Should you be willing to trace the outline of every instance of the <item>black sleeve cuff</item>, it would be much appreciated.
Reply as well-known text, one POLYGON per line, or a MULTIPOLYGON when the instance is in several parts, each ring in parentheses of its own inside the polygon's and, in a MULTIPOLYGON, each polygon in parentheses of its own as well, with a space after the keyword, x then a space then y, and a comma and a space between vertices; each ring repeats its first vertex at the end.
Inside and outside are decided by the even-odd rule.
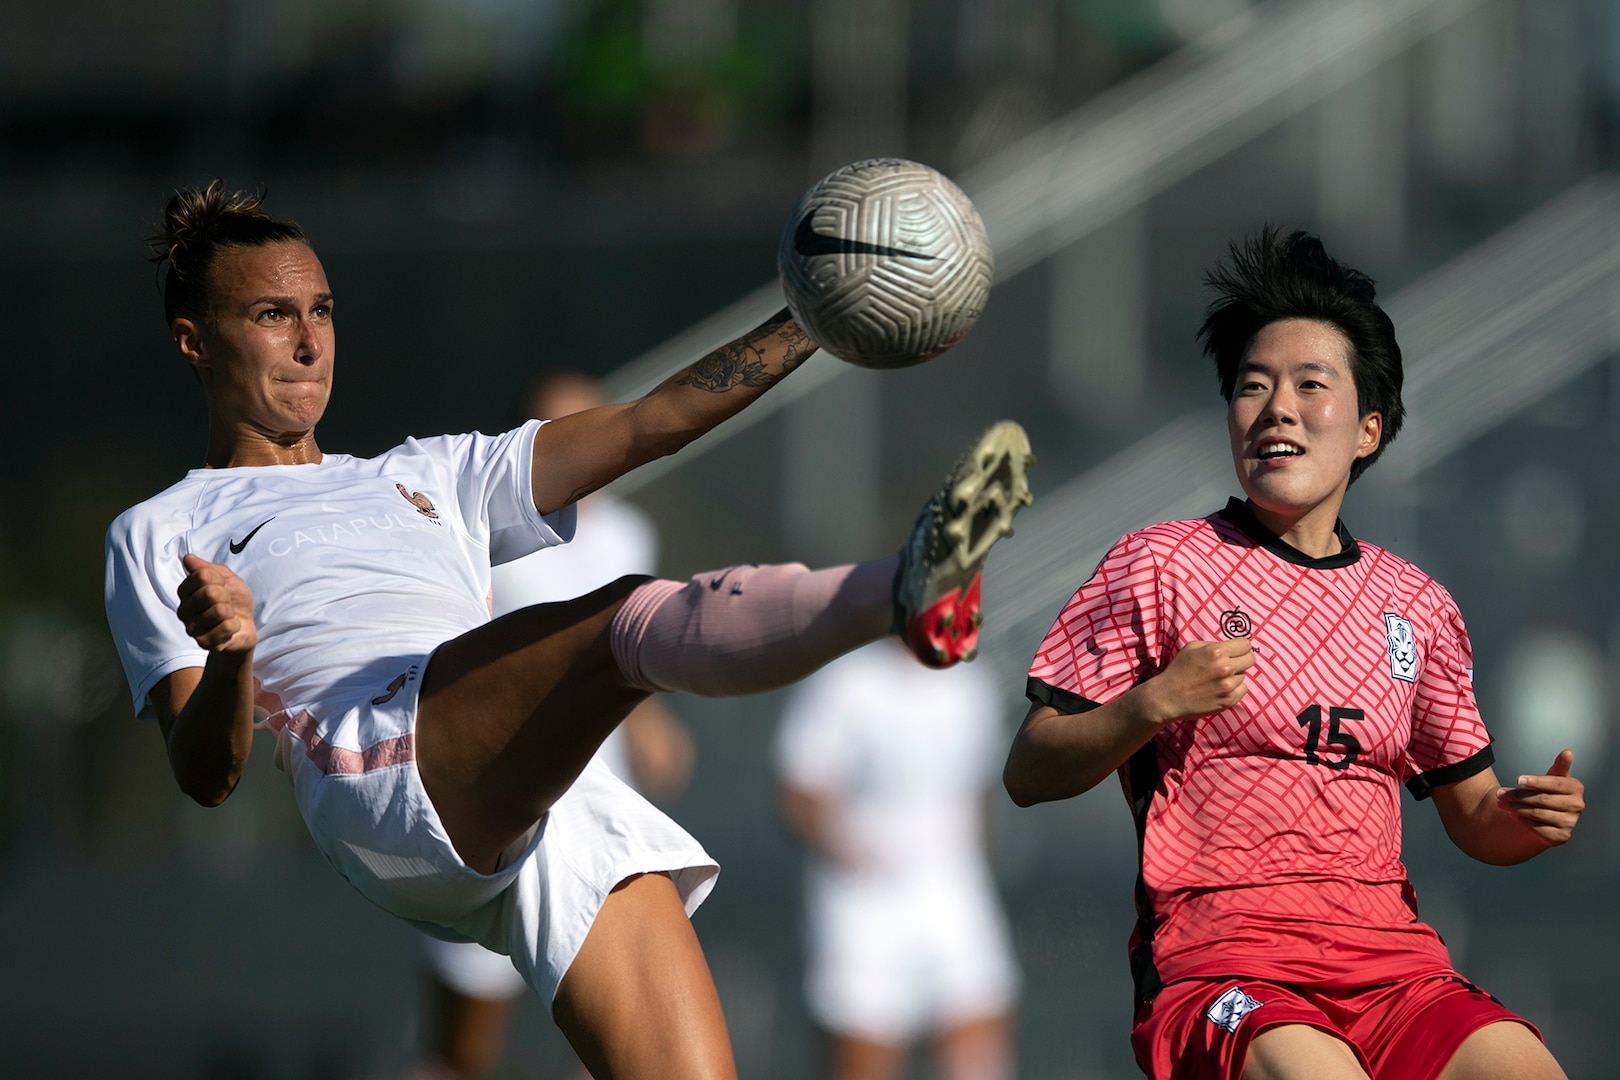
POLYGON ((1494 755, 1491 746, 1487 745, 1469 758, 1417 775, 1405 783, 1409 791, 1419 801, 1429 798, 1434 788, 1464 780, 1483 771, 1494 763, 1494 755))
POLYGON ((1098 708, 1100 704, 1069 691, 1052 686, 1031 676, 1026 682, 1026 697, 1035 703, 1051 707, 1065 714, 1079 714, 1098 708))

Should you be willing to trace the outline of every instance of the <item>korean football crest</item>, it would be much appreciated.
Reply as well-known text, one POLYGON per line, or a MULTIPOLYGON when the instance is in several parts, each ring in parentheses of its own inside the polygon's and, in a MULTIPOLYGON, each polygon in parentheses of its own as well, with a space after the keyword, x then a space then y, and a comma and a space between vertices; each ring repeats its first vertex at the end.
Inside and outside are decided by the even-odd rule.
POLYGON ((1415 683, 1417 671, 1417 650, 1414 632, 1410 621, 1398 614, 1386 613, 1384 617, 1386 630, 1385 634, 1392 679, 1415 683))
POLYGON ((1233 987, 1218 998, 1208 1009, 1206 1015, 1210 1022, 1229 1032, 1235 1032, 1244 1017, 1263 1004, 1249 996, 1240 987, 1233 987))

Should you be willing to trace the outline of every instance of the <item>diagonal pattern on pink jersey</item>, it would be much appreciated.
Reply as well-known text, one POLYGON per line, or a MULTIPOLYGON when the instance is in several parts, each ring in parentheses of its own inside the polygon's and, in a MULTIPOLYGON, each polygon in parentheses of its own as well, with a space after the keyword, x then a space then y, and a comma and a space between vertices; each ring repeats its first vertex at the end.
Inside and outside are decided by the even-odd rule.
POLYGON ((1489 737, 1479 717, 1471 685, 1471 651, 1459 613, 1446 590, 1403 559, 1341 533, 1342 555, 1311 561, 1265 532, 1240 503, 1206 519, 1160 524, 1122 538, 1065 607, 1038 650, 1030 670, 1032 695, 1053 704, 1106 702, 1162 669, 1189 641, 1221 639, 1232 625, 1248 625, 1256 657, 1245 699, 1230 710, 1168 726, 1119 773, 1129 800, 1133 778, 1154 788, 1138 823, 1142 836, 1140 936, 1151 941, 1153 964, 1165 980, 1249 961, 1278 962, 1263 929, 1281 922, 1338 928, 1340 935, 1395 935, 1420 941, 1419 953, 1445 960, 1437 935, 1416 921, 1415 900, 1400 858, 1400 783, 1423 792, 1426 773, 1454 781, 1490 764, 1489 737))

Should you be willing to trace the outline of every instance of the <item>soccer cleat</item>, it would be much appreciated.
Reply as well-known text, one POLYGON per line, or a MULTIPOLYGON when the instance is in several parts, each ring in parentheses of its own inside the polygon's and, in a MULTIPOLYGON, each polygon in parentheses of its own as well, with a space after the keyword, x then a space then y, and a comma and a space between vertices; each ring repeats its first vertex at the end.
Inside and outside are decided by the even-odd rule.
POLYGON ((959 459, 939 491, 924 506, 902 551, 895 581, 895 620, 893 629, 923 664, 940 669, 976 656, 981 615, 980 576, 989 549, 999 539, 1012 534, 1012 518, 1018 509, 1033 502, 1025 471, 1035 461, 1025 431, 1015 422, 1001 421, 986 431, 969 452, 959 459))

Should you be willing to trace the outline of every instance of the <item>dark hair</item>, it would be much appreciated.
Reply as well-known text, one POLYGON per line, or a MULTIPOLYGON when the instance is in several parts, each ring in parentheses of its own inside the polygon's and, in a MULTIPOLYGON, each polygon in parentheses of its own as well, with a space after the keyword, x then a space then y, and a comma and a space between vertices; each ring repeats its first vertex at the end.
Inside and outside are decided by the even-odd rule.
POLYGON ((265 197, 265 190, 227 192, 224 180, 216 178, 203 189, 185 188, 177 189, 164 205, 160 231, 148 238, 153 263, 168 263, 163 285, 164 313, 169 324, 177 318, 204 319, 209 314, 211 275, 218 257, 224 250, 288 241, 309 242, 300 225, 272 217, 259 209, 265 197))
POLYGON ((1330 324, 1345 336, 1350 345, 1351 372, 1356 387, 1359 415, 1380 412, 1383 420, 1380 443, 1372 453, 1351 463, 1351 483, 1378 458, 1399 432, 1405 412, 1401 397, 1403 378, 1402 357, 1391 319, 1375 302, 1374 280, 1328 256, 1319 238, 1297 230, 1286 234, 1271 224, 1229 249, 1228 255, 1207 272, 1204 283, 1215 293, 1198 334, 1206 354, 1214 360, 1225 400, 1232 401, 1238 369, 1258 333, 1272 322, 1299 317, 1330 324))

